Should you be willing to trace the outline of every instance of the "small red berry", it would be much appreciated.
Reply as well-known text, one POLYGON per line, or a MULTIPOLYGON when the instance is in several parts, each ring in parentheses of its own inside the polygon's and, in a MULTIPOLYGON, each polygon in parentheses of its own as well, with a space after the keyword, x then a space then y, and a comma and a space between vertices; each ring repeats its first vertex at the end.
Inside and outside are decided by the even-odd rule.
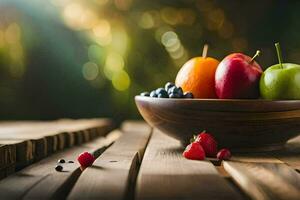
POLYGON ((217 153, 217 143, 216 141, 211 134, 203 132, 196 137, 195 141, 199 142, 203 148, 207 156, 215 157, 217 153))
POLYGON ((93 155, 88 152, 84 152, 80 154, 77 159, 81 166, 85 168, 86 167, 88 167, 92 165, 95 159, 93 155))
POLYGON ((194 142, 190 144, 189 144, 186 148, 183 153, 183 156, 188 159, 197 160, 204 160, 205 158, 205 153, 202 147, 199 143, 200 142, 194 142))
POLYGON ((217 157, 219 160, 226 160, 230 159, 231 155, 230 151, 229 150, 224 148, 225 149, 222 149, 218 152, 217 157))

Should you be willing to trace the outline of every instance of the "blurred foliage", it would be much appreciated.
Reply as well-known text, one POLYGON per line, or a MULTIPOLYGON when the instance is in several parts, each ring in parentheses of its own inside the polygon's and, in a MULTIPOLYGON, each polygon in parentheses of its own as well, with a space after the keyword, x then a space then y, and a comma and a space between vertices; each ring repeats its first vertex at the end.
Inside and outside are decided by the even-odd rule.
POLYGON ((134 104, 134 96, 144 90, 150 90, 163 84, 168 81, 173 81, 179 68, 191 57, 201 54, 203 45, 207 42, 210 46, 209 55, 221 60, 226 55, 233 52, 243 52, 251 56, 259 48, 262 52, 262 56, 257 61, 265 68, 277 62, 275 54, 274 42, 281 42, 286 61, 300 63, 300 24, 298 20, 300 16, 300 1, 274 1, 270 0, 260 1, 248 1, 180 0, 139 0, 32 0, 28 1, 16 0, 1 0, 0 8, 0 119, 52 119, 64 117, 78 118, 83 117, 112 117, 118 121, 128 118, 135 118, 139 116, 134 104))

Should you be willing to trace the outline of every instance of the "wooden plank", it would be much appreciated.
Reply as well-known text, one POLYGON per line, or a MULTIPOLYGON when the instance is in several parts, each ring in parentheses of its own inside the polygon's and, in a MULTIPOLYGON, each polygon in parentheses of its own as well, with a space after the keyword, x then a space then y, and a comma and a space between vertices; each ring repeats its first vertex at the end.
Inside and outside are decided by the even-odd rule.
POLYGON ((223 163, 225 170, 232 176, 236 183, 240 185, 243 190, 250 196, 254 199, 260 199, 265 200, 270 199, 274 200, 278 199, 295 200, 299 200, 300 196, 300 175, 292 169, 285 164, 271 163, 248 163, 227 161, 223 163))
MULTIPOLYGON (((5 163, 7 164, 15 164, 16 168, 19 169, 27 165, 33 161, 33 152, 32 143, 30 140, 26 141, 22 140, 0 140, 0 144, 12 147, 14 147, 12 151, 12 153, 8 154, 10 156, 9 160, 11 161, 7 162, 5 163)), ((2 159, 1 160, 6 157, 3 157, 3 153, 1 151, 0 155, 2 155, 2 159)), ((1 145, 0 149, 2 147, 1 145)))
POLYGON ((121 130, 125 132, 140 131, 144 132, 148 132, 152 130, 152 129, 149 125, 145 123, 145 121, 129 120, 127 120, 123 122, 121 126, 121 130))
POLYGON ((271 156, 268 152, 264 152, 258 153, 260 152, 257 152, 253 153, 234 153, 231 159, 229 160, 239 162, 259 163, 280 163, 282 164, 283 162, 272 155, 271 156))
MULTIPOLYGON (((83 141, 89 141, 89 135, 92 135, 94 130, 100 129, 103 130, 102 135, 110 131, 109 127, 113 127, 111 121, 107 119, 93 119, 73 120, 69 120, 66 119, 62 120, 53 121, 45 122, 15 122, 0 124, 0 137, 3 139, 13 138, 14 139, 29 139, 27 138, 34 139, 43 137, 47 137, 46 138, 51 147, 50 149, 56 151, 58 143, 53 138, 66 132, 75 134, 84 132, 85 138, 87 139, 83 141)), ((59 137, 56 139, 65 139, 65 137, 59 137)))
MULTIPOLYGON (((62 120, 45 122, 31 121, 12 122, 0 123, 0 144, 3 144, 2 150, 8 143, 12 146, 17 145, 17 167, 23 167, 34 160, 36 161, 41 159, 54 152, 74 145, 76 135, 81 135, 85 138, 78 144, 89 141, 94 137, 106 134, 112 127, 111 121, 107 119, 97 119, 69 120, 66 119, 62 120)), ((2 154, 0 149, 0 158, 5 158, 4 151, 2 154)))
POLYGON ((120 139, 118 140, 109 148, 94 162, 93 166, 86 169, 79 178, 67 199, 132 199, 134 183, 141 160, 149 138, 151 134, 151 129, 140 129, 133 126, 130 131, 124 133, 120 139))
POLYGON ((269 154, 275 157, 288 165, 299 172, 300 172, 300 136, 297 137, 291 140, 286 144, 284 149, 279 151, 274 152, 270 152, 269 154))
POLYGON ((12 164, 16 162, 16 145, 13 143, 0 143, 0 168, 6 167, 8 165, 12 164))
POLYGON ((1 198, 6 199, 60 199, 65 198, 71 188, 81 173, 78 163, 75 160, 78 155, 84 151, 95 152, 103 151, 104 148, 109 145, 120 136, 120 132, 113 132, 104 138, 100 138, 92 142, 57 153, 37 163, 31 165, 7 178, 0 181, 0 190, 1 198), (59 158, 63 158, 67 161, 71 160, 76 162, 63 165, 65 171, 61 172, 57 172, 54 168, 59 158))
POLYGON ((12 165, 7 165, 7 166, 0 168, 0 179, 2 179, 15 172, 15 164, 10 164, 12 165))
POLYGON ((136 199, 140 200, 149 199, 154 199, 158 200, 163 199, 236 199, 242 199, 242 197, 225 179, 220 176, 214 166, 208 161, 199 161, 189 160, 182 157, 182 152, 183 150, 180 142, 156 130, 155 130, 149 142, 144 157, 138 176, 136 188, 136 199))

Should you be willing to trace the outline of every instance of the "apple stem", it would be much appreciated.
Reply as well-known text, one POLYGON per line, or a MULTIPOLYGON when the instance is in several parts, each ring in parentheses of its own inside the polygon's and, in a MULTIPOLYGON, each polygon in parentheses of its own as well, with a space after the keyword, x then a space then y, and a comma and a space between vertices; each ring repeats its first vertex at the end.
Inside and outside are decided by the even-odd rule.
POLYGON ((205 44, 203 48, 202 57, 205 58, 207 57, 208 48, 208 44, 205 44))
POLYGON ((260 50, 257 50, 255 54, 251 59, 249 63, 252 63, 256 57, 260 56, 261 52, 260 50))
POLYGON ((282 63, 283 63, 282 55, 280 45, 280 43, 275 43, 275 45, 277 53, 278 60, 281 67, 282 69, 283 67, 282 63))

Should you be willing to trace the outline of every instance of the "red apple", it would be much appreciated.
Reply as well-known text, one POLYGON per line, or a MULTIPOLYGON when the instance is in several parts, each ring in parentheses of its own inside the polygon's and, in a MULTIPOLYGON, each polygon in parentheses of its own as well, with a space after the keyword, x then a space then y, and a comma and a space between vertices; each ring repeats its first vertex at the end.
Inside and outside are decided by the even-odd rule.
POLYGON ((215 75, 215 90, 218 97, 222 99, 236 99, 255 98, 259 98, 259 85, 260 77, 263 71, 258 63, 254 60, 260 53, 260 51, 257 51, 253 58, 250 57, 241 53, 234 53, 229 55, 222 60, 218 66, 215 75))

